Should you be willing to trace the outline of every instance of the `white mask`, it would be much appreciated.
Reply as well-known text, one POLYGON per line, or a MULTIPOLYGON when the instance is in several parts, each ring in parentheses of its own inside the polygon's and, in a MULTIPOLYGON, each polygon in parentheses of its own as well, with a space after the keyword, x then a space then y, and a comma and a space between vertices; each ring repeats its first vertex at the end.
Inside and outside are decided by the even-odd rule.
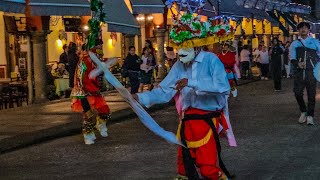
POLYGON ((194 48, 181 48, 183 49, 179 49, 178 52, 179 57, 181 62, 184 63, 188 63, 192 61, 193 59, 194 61, 195 56, 195 52, 194 48))

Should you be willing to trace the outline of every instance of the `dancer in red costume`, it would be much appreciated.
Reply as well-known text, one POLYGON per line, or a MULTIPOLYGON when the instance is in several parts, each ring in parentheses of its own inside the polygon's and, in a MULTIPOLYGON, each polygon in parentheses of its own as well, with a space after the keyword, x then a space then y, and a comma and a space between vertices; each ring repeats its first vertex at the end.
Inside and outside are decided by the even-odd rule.
POLYGON ((237 75, 235 71, 236 57, 236 53, 231 51, 231 47, 233 47, 228 43, 224 43, 223 45, 222 52, 218 54, 218 57, 224 65, 227 75, 231 89, 231 92, 235 98, 237 95, 237 88, 236 90, 237 82, 237 75))
MULTIPOLYGON (((102 137, 108 137, 106 123, 110 118, 110 110, 104 98, 100 92, 101 87, 98 78, 90 79, 89 76, 90 72, 95 69, 95 65, 88 54, 88 53, 84 44, 80 52, 80 59, 76 71, 74 81, 74 87, 71 94, 72 100, 72 110, 76 112, 83 112, 83 125, 82 130, 85 144, 94 144, 94 140, 96 139, 94 131, 96 129, 98 129, 102 137), (95 110, 98 114, 95 121, 94 114, 95 110)), ((100 44, 90 51, 96 53, 99 57, 103 56, 102 49, 102 44, 100 44)))

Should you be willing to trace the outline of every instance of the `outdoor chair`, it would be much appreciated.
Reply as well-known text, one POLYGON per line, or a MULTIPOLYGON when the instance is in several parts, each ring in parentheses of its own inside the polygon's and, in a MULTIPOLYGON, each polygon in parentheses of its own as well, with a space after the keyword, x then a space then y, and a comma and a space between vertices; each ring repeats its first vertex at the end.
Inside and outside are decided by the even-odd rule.
POLYGON ((26 102, 27 106, 28 104, 28 86, 24 84, 20 84, 22 85, 17 86, 17 97, 18 95, 20 105, 22 106, 22 103, 25 102, 26 102))
POLYGON ((0 110, 3 110, 4 108, 4 102, 0 94, 0 110))

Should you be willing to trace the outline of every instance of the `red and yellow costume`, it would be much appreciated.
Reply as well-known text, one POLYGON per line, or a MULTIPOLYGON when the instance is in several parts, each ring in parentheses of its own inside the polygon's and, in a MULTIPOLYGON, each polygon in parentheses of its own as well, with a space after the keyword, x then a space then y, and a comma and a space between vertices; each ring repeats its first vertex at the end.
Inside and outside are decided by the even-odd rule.
POLYGON ((236 63, 236 58, 235 60, 236 54, 237 53, 228 51, 225 53, 221 52, 223 53, 218 54, 218 57, 224 65, 225 69, 227 73, 228 78, 231 89, 233 92, 236 88, 237 84, 237 75, 234 68, 236 63))
POLYGON ((72 105, 72 109, 76 112, 83 112, 83 108, 80 99, 85 98, 87 98, 90 105, 92 109, 97 109, 98 113, 105 114, 109 114, 110 110, 104 98, 101 94, 100 92, 100 88, 101 88, 99 84, 98 78, 92 79, 88 78, 91 71, 95 69, 95 65, 87 53, 85 53, 82 58, 79 62, 76 71, 75 81, 75 85, 74 89, 72 93, 73 100, 72 105))
POLYGON ((73 111, 78 112, 83 112, 84 121, 83 124, 83 132, 85 139, 86 144, 93 144, 93 140, 95 139, 94 132, 95 126, 99 130, 102 136, 106 137, 107 135, 106 121, 110 118, 110 110, 104 98, 100 92, 100 87, 98 78, 90 79, 89 76, 90 72, 95 69, 95 65, 86 51, 81 56, 76 71, 74 81, 74 87, 71 94, 72 99, 72 103, 71 107, 73 111), (94 109, 98 114, 97 118, 97 122, 94 122, 93 117, 94 117, 94 113, 94 109), (86 135, 91 137, 91 141, 87 143, 86 139, 86 135))
MULTIPOLYGON (((231 177, 224 165, 220 157, 221 148, 218 135, 223 129, 226 133, 230 145, 236 146, 235 140, 230 123, 228 119, 227 104, 227 98, 230 88, 223 65, 214 53, 202 51, 200 47, 214 44, 218 42, 230 40, 233 36, 233 28, 229 23, 228 19, 222 18, 216 21, 200 22, 200 17, 195 17, 190 9, 178 16, 173 15, 173 27, 169 34, 171 39, 170 46, 178 49, 179 61, 177 61, 168 74, 158 87, 149 92, 139 93, 138 96, 139 102, 146 107, 170 101, 172 97, 174 97, 181 122, 179 126, 177 135, 183 146, 178 148, 178 172, 179 176, 175 179, 190 179, 194 180, 198 179, 225 180, 231 177)), ((188 1, 176 1, 168 2, 167 0, 167 5, 170 10, 174 2, 184 7, 188 7, 188 1)), ((204 7, 204 1, 199 1, 199 5, 198 10, 204 7)))
POLYGON ((194 108, 190 108, 186 110, 184 115, 185 117, 181 122, 178 129, 177 136, 180 140, 182 136, 184 136, 185 144, 187 145, 190 155, 186 155, 189 153, 187 152, 183 152, 184 148, 179 146, 178 151, 178 160, 177 162, 179 175, 185 176, 187 175, 185 171, 187 169, 184 165, 189 163, 184 160, 184 156, 190 156, 193 161, 191 165, 195 164, 198 170, 203 177, 214 180, 227 178, 222 172, 229 174, 228 173, 220 158, 220 151, 221 149, 218 135, 221 127, 223 131, 229 130, 228 124, 225 118, 223 113, 218 111, 214 112, 202 110, 194 108), (185 129, 182 135, 181 129, 185 129), (208 118, 204 118, 205 115, 208 118))

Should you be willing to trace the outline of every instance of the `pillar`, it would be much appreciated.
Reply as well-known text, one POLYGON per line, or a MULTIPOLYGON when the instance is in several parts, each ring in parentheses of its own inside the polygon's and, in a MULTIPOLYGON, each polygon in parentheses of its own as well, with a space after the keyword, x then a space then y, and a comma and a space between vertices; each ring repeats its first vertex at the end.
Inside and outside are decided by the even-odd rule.
POLYGON ((28 77, 27 75, 28 87, 28 103, 31 104, 32 104, 34 100, 33 77, 33 70, 32 65, 33 65, 32 60, 32 58, 33 60, 31 51, 32 47, 31 47, 32 45, 30 36, 28 36, 28 48, 27 55, 28 53, 27 60, 27 71, 28 77))
POLYGON ((165 57, 164 52, 165 34, 166 30, 164 29, 157 29, 153 31, 156 38, 156 42, 158 46, 157 59, 158 71, 157 80, 155 81, 160 82, 165 76, 165 57))
POLYGON ((142 37, 140 34, 138 37, 138 47, 135 48, 137 49, 139 56, 142 51, 143 47, 143 45, 144 41, 142 41, 142 37))
POLYGON ((125 57, 126 57, 129 51, 129 49, 127 49, 131 46, 134 46, 135 44, 135 36, 133 35, 125 35, 124 38, 124 51, 125 57))
POLYGON ((125 37, 126 36, 122 34, 121 37, 121 58, 122 60, 126 58, 127 54, 125 54, 126 52, 125 37))
POLYGON ((43 102, 47 100, 46 95, 46 65, 47 61, 46 54, 46 39, 47 33, 43 32, 33 32, 32 35, 32 41, 34 65, 34 74, 35 102, 38 103, 43 102))

